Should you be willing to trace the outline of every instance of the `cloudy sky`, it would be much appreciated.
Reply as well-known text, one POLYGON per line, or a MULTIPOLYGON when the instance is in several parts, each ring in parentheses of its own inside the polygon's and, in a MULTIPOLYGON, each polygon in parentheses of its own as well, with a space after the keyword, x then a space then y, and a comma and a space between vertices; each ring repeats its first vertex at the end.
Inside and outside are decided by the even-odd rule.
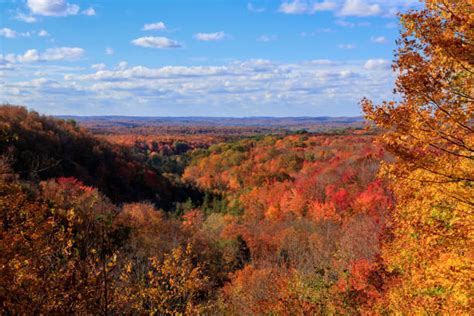
POLYGON ((346 0, 252 1, 106 0, 86 1, 70 0, 0 0, 0 102, 23 105, 46 114, 169 116, 351 116, 361 114, 358 103, 364 95, 377 100, 391 98, 394 78, 390 65, 399 29, 395 13, 418 7, 418 0, 346 0))

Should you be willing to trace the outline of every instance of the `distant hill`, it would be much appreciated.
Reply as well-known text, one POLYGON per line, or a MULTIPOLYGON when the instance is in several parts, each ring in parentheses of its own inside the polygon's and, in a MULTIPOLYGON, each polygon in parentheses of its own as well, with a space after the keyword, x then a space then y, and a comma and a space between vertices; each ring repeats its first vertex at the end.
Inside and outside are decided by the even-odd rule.
POLYGON ((121 126, 126 127, 155 126, 217 126, 228 127, 232 126, 241 127, 266 127, 291 129, 300 128, 306 128, 314 126, 361 126, 365 120, 362 116, 352 117, 251 117, 150 117, 128 116, 58 116, 58 118, 75 121, 82 125, 88 126, 105 127, 121 126))

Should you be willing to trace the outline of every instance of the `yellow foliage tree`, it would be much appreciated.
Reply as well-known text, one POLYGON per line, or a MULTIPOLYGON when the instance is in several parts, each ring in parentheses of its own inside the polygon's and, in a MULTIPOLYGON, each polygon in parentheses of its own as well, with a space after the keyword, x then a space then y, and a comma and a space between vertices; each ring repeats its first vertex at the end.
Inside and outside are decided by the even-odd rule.
POLYGON ((209 277, 204 274, 202 264, 196 263, 191 245, 189 244, 185 247, 178 247, 167 253, 162 261, 154 257, 148 258, 145 263, 131 261, 125 265, 120 278, 122 283, 121 292, 117 291, 115 302, 118 302, 116 308, 122 312, 137 314, 147 313, 153 315, 184 315, 209 313, 211 305, 208 300, 211 289, 209 277))
POLYGON ((393 181, 393 189, 398 202, 392 214, 391 233, 383 250, 383 258, 389 271, 397 276, 387 291, 382 307, 392 312, 421 313, 469 314, 472 303, 473 284, 474 180, 474 84, 473 80, 474 64, 474 6, 472 0, 426 0, 422 10, 408 12, 400 16, 403 28, 394 67, 398 74, 395 90, 402 96, 398 102, 391 101, 375 107, 367 98, 362 101, 366 117, 385 130, 380 139, 384 146, 395 156, 395 161, 383 167, 393 181))
POLYGON ((10 183, 0 177, 0 309, 8 314, 108 314, 113 306, 112 301, 114 285, 113 276, 116 264, 116 255, 111 250, 109 239, 110 229, 105 217, 111 206, 104 202, 98 192, 87 187, 79 187, 75 182, 61 183, 54 180, 42 183, 42 193, 37 192, 35 187, 24 183, 16 182, 10 183), (90 210, 98 210, 102 202, 101 213, 94 213, 90 210), (95 240, 100 235, 102 240, 95 240))

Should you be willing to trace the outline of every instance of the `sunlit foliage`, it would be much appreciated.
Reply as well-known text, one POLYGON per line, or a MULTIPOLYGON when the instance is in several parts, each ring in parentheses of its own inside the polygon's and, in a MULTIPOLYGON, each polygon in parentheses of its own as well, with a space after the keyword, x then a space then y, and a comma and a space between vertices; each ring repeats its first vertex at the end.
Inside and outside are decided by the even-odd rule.
POLYGON ((397 275, 386 296, 382 307, 394 312, 439 314, 472 314, 473 237, 474 225, 473 209, 474 203, 474 98, 473 94, 474 18, 472 1, 427 0, 425 9, 401 15, 403 30, 394 67, 399 73, 395 89, 403 96, 399 102, 387 102, 375 107, 369 100, 364 100, 363 104, 367 117, 386 130, 380 140, 384 147, 395 155, 396 160, 383 169, 392 178, 397 204, 391 224, 391 238, 387 240, 383 252, 383 259, 389 270, 397 275))

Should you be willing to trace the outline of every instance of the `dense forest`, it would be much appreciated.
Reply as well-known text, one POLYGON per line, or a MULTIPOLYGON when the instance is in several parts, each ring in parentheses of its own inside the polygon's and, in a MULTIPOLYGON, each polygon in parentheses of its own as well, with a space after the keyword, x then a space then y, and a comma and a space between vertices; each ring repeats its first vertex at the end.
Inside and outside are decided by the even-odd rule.
POLYGON ((128 125, 107 120, 105 124, 44 116, 20 106, 0 105, 0 315, 32 314, 285 315, 472 314, 473 277, 474 113, 472 90, 474 21, 469 1, 426 1, 424 9, 400 15, 404 28, 394 66, 399 74, 395 88, 403 98, 377 105, 366 99, 361 102, 368 121, 365 128, 350 122, 308 129, 260 126, 147 125, 147 121, 128 125))
POLYGON ((134 135, 115 137, 95 136, 71 122, 43 116, 20 107, 2 106, 0 112, 4 137, 2 163, 2 211, 4 222, 2 239, 4 284, 10 284, 4 298, 5 308, 23 312, 60 312, 68 308, 72 311, 115 313, 167 312, 230 311, 237 313, 292 312, 325 312, 356 309, 359 303, 374 298, 351 287, 354 268, 368 274, 368 268, 376 265, 387 211, 394 199, 382 179, 375 179, 380 160, 385 158, 384 149, 373 144, 373 136, 346 130, 346 135, 317 135, 301 132, 270 136, 260 135, 222 142, 205 137, 200 141, 191 136, 190 141, 155 138, 134 135), (63 298, 54 301, 55 295, 70 295, 70 301, 63 298))

